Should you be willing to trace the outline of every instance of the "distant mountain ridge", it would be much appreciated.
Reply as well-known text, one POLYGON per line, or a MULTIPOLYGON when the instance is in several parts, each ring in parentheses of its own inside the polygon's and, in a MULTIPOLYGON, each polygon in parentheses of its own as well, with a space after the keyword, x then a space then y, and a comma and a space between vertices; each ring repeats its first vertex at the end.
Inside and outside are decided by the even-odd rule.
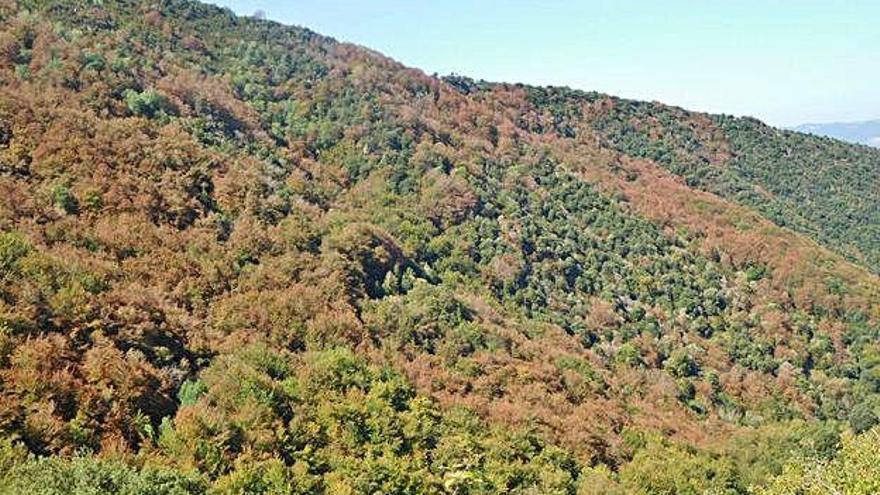
POLYGON ((795 131, 840 139, 845 141, 873 146, 880 147, 880 119, 858 122, 843 122, 803 124, 792 128, 795 131))

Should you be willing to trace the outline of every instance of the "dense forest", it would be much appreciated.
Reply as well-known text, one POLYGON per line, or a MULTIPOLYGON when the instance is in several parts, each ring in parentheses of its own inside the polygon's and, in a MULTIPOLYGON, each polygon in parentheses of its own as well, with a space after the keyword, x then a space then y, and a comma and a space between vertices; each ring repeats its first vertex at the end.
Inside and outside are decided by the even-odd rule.
POLYGON ((709 115, 578 91, 427 76, 365 48, 188 0, 0 0, 0 493, 71 494, 757 494, 878 493, 880 482, 880 150, 774 129, 751 119, 709 115))
POLYGON ((717 115, 695 114, 661 104, 632 101, 562 88, 527 88, 530 101, 553 117, 551 132, 574 138, 579 133, 587 133, 605 145, 631 157, 647 158, 684 179, 687 184, 757 210, 777 224, 800 232, 853 261, 860 263, 876 273, 880 271, 880 187, 880 150, 866 146, 854 146, 837 140, 772 128, 754 119, 717 115))

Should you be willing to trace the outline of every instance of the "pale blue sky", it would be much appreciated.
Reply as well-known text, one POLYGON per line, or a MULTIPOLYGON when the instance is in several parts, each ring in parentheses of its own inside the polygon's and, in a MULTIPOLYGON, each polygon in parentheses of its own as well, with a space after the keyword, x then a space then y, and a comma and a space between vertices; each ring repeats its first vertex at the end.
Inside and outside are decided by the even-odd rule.
POLYGON ((776 125, 880 118, 880 0, 658 0, 654 1, 618 0, 449 0, 433 2, 410 0, 215 0, 242 15, 262 10, 270 19, 306 27, 335 38, 373 48, 405 64, 432 73, 457 73, 486 80, 560 85, 673 104, 696 110, 755 116, 776 125))

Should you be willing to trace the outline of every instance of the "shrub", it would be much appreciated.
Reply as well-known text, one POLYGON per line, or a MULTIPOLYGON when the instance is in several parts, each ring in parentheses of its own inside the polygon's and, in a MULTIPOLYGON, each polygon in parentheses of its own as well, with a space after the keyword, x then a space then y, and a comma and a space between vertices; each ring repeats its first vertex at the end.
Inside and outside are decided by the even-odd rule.
POLYGON ((156 117, 162 113, 172 113, 172 108, 166 98, 152 88, 143 92, 139 92, 129 89, 124 93, 124 97, 126 104, 133 115, 150 118, 156 117))

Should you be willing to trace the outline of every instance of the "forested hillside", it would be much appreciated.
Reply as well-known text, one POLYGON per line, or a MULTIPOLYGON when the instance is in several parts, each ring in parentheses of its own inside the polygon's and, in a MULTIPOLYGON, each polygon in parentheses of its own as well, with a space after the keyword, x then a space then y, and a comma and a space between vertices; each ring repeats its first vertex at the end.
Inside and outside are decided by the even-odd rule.
POLYGON ((811 493, 831 485, 846 493, 875 493, 880 385, 880 281, 878 277, 878 151, 768 128, 752 120, 710 116, 569 90, 433 78, 369 50, 188 0, 0 0, 0 493, 253 494, 372 494, 811 493))
POLYGON ((772 128, 754 119, 717 115, 696 114, 662 104, 633 101, 560 88, 528 88, 530 100, 553 117, 552 131, 564 136, 591 135, 601 143, 631 157, 648 158, 684 179, 687 184, 757 210, 777 224, 797 231, 876 272, 880 271, 880 150, 866 146, 846 144, 838 140, 772 128))

